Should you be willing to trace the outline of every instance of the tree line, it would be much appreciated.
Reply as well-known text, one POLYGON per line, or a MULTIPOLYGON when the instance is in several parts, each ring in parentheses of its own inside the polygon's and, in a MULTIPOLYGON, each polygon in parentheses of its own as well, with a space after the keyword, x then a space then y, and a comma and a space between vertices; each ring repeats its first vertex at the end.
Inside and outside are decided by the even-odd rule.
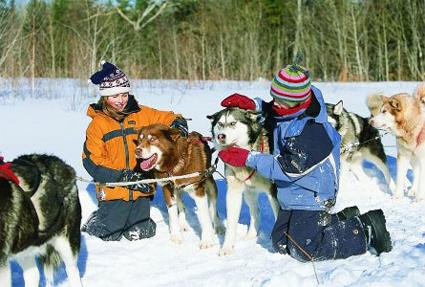
POLYGON ((298 53, 304 54, 303 65, 309 68, 316 80, 333 81, 360 81, 421 80, 425 78, 424 50, 425 46, 425 1, 421 0, 171 0, 167 1, 147 0, 117 0, 113 1, 77 0, 32 0, 19 5, 12 0, 0 0, 0 77, 54 77, 86 78, 99 67, 99 61, 105 59, 115 63, 133 78, 208 80, 255 80, 261 78, 270 79, 273 73, 284 65, 292 62, 298 53))

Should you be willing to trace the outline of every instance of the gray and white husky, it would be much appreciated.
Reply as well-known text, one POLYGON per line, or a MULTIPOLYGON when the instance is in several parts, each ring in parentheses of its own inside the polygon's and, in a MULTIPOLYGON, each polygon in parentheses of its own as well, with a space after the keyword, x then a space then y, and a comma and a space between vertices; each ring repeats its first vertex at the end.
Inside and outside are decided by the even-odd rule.
MULTIPOLYGON (((247 236, 249 238, 254 238, 258 235, 259 221, 259 217, 258 196, 259 192, 266 192, 276 218, 279 207, 274 189, 270 180, 261 176, 254 170, 248 167, 235 167, 225 163, 225 175, 227 182, 226 204, 227 214, 227 222, 225 238, 221 249, 218 255, 224 255, 231 254, 234 250, 237 225, 240 214, 243 196, 248 206, 250 214, 250 224, 247 236)), ((230 146, 236 146, 252 150, 256 150, 266 153, 270 153, 269 142, 269 138, 261 114, 236 108, 226 108, 206 118, 211 119, 213 140, 217 151, 230 146)))
POLYGON ((23 269, 25 286, 39 286, 40 277, 36 263, 36 257, 40 255, 47 279, 53 279, 53 269, 58 266, 62 260, 65 264, 70 286, 82 286, 77 265, 77 259, 80 248, 80 234, 81 208, 78 196, 74 169, 55 156, 33 154, 21 156, 13 160, 10 168, 19 180, 19 185, 15 184, 11 179, 0 175, 0 286, 12 286, 12 281, 9 260, 15 259, 23 269))
POLYGON ((387 164, 387 160, 378 130, 370 125, 368 118, 364 118, 354 113, 347 111, 343 106, 343 102, 340 101, 336 104, 326 103, 329 122, 334 126, 341 136, 341 163, 342 169, 351 170, 359 180, 365 179, 366 175, 362 167, 363 161, 368 161, 374 164, 383 174, 391 190, 393 190, 395 186, 394 182, 391 178, 387 164))

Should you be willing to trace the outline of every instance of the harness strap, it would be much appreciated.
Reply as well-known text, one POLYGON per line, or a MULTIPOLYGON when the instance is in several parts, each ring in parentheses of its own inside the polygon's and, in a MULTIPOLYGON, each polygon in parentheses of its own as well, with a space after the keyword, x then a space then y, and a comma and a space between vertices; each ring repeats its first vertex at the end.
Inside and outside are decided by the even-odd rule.
POLYGON ((12 163, 8 162, 0 165, 0 177, 6 178, 5 179, 13 182, 17 185, 19 185, 19 180, 18 178, 10 168, 11 164, 12 163))

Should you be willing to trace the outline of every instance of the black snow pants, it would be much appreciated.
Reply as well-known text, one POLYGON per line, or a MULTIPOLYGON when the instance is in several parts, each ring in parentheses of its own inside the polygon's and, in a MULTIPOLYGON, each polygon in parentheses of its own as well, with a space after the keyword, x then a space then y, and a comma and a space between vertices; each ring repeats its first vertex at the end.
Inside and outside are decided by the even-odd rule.
POLYGON ((340 221, 336 215, 323 211, 291 210, 283 210, 281 209, 272 231, 272 240, 273 246, 276 251, 284 254, 288 253, 292 257, 302 262, 314 260, 314 261, 346 258, 350 256, 362 254, 366 252, 367 248, 366 236, 359 218, 355 217, 340 221))
POLYGON ((133 201, 114 200, 112 201, 99 201, 98 208, 90 217, 87 222, 83 226, 81 230, 91 235, 96 236, 106 241, 117 241, 124 237, 129 240, 137 240, 154 236, 156 231, 156 224, 150 217, 150 198, 143 197, 133 201))

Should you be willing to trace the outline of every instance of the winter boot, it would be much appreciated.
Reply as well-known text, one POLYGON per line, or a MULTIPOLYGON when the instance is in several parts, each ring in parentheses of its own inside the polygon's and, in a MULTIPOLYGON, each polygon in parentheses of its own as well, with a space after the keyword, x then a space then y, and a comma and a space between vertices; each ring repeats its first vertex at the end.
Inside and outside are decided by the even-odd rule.
POLYGON ((360 215, 360 212, 357 206, 352 206, 344 209, 337 213, 336 214, 339 220, 342 221, 355 217, 360 215))
POLYGON ((373 210, 359 216, 359 218, 363 226, 367 241, 368 249, 373 248, 376 252, 378 256, 383 252, 388 252, 392 250, 392 245, 390 235, 386 227, 386 220, 382 210, 378 209, 379 210, 373 210))

